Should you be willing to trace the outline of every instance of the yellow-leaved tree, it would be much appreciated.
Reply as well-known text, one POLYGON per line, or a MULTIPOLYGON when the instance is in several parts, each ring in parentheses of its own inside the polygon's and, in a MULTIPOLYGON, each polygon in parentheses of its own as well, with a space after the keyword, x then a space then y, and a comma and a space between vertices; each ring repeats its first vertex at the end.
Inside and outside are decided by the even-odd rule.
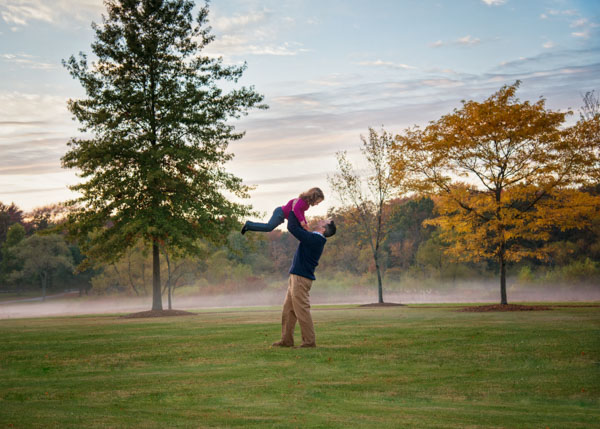
POLYGON ((418 192, 435 195, 437 217, 426 222, 440 228, 442 236, 450 245, 445 253, 454 259, 464 261, 497 260, 500 268, 500 286, 501 304, 507 304, 506 283, 506 264, 526 258, 548 259, 549 250, 543 245, 550 237, 551 231, 586 227, 599 207, 598 197, 579 191, 576 187, 594 159, 589 154, 590 145, 580 143, 582 124, 565 128, 565 118, 570 113, 547 110, 543 97, 534 103, 520 101, 515 94, 521 82, 517 81, 514 85, 505 86, 483 102, 463 101, 461 107, 433 122, 423 129, 412 127, 398 135, 393 149, 392 168, 410 189, 418 192))

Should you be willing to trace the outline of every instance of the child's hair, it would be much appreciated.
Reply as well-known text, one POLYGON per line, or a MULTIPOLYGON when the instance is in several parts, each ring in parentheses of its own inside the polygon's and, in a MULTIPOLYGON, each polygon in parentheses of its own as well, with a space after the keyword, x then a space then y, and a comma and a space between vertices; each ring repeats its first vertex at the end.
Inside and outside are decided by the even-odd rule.
POLYGON ((318 200, 320 199, 323 200, 324 196, 323 192, 320 188, 316 187, 314 187, 305 192, 300 194, 299 198, 303 199, 308 205, 312 204, 318 200))

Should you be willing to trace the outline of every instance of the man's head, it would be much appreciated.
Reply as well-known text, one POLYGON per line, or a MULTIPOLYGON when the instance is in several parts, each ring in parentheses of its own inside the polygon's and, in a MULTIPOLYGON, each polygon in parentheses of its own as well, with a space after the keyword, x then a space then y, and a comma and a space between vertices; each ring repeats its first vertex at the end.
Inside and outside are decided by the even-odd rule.
POLYGON ((330 237, 334 235, 336 232, 336 226, 333 220, 331 219, 329 219, 319 220, 314 230, 316 232, 318 232, 322 234, 326 237, 330 237))

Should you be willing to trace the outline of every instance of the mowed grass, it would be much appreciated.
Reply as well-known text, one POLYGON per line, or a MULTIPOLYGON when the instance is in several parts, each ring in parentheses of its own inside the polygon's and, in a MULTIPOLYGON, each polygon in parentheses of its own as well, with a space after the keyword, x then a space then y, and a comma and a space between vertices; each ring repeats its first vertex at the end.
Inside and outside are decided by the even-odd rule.
POLYGON ((156 319, 121 319, 114 315, 102 316, 9 320, 0 320, 0 427, 110 427, 162 428, 166 427, 431 428, 497 427, 514 428, 587 428, 600 426, 600 307, 562 308, 537 312, 475 313, 458 312, 455 306, 440 307, 412 306, 389 308, 313 308, 318 349, 282 349, 269 347, 280 335, 280 309, 198 313, 194 316, 156 319))

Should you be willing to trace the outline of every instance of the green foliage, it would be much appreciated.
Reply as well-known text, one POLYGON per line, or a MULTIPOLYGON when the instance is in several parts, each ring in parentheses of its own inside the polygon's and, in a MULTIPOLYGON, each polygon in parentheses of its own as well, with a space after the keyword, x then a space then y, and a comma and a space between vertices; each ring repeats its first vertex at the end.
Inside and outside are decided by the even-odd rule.
POLYGON ((8 231, 11 225, 22 222, 23 218, 23 212, 13 202, 11 205, 7 205, 0 202, 0 246, 2 246, 7 236, 8 231))
POLYGON ((545 276, 546 279, 552 281, 564 282, 572 284, 577 282, 584 283, 594 282, 594 279, 598 279, 600 276, 600 262, 592 260, 588 257, 571 261, 564 265, 556 267, 553 269, 548 271, 545 276))
POLYGON ((63 237, 57 234, 47 235, 43 235, 35 234, 21 241, 15 248, 15 253, 17 257, 21 262, 22 266, 21 270, 13 274, 13 278, 20 279, 34 278, 40 281, 43 292, 43 297, 45 297, 48 284, 52 278, 59 270, 64 269, 69 271, 73 269, 72 255, 63 237))
POLYGON ((9 283, 14 277, 14 273, 20 271, 23 265, 23 261, 17 256, 17 247, 25 237, 26 234, 25 229, 20 223, 16 223, 10 226, 6 235, 6 240, 0 249, 1 260, 0 261, 0 279, 4 284, 9 283))
MULTIPOLYGON (((62 159, 64 168, 77 168, 85 181, 72 187, 81 197, 71 202, 76 208, 69 216, 68 231, 79 239, 83 250, 91 259, 114 262, 141 239, 153 245, 154 264, 159 262, 158 247, 176 248, 192 254, 199 251, 199 239, 218 241, 237 225, 239 217, 249 214, 247 206, 229 201, 224 192, 246 198, 248 189, 239 178, 225 171, 224 164, 234 156, 226 151, 229 142, 241 139, 243 135, 227 122, 230 118, 238 118, 254 107, 264 108, 262 97, 251 88, 241 87, 225 93, 221 86, 226 82, 236 83, 246 67, 224 66, 222 60, 204 56, 200 53, 215 37, 209 34, 207 5, 201 8, 196 18, 192 16, 193 2, 186 0, 106 0, 107 12, 101 25, 93 24, 96 38, 91 48, 98 60, 90 66, 85 55, 64 62, 71 75, 80 82, 87 98, 69 101, 68 107, 89 137, 72 138, 69 143, 69 150, 62 159)), ((154 266, 154 306, 161 306, 157 301, 159 268, 154 266)))
POLYGON ((26 234, 25 228, 19 223, 14 223, 9 229, 6 238, 6 240, 3 247, 9 248, 13 247, 17 245, 25 238, 26 234))
POLYGON ((423 226, 424 221, 433 217, 433 210, 434 206, 433 201, 429 198, 417 198, 419 199, 400 200, 390 205, 389 233, 385 245, 388 252, 392 264, 398 268, 406 269, 415 263, 416 252, 422 242, 428 238, 433 228, 429 227, 423 226))

